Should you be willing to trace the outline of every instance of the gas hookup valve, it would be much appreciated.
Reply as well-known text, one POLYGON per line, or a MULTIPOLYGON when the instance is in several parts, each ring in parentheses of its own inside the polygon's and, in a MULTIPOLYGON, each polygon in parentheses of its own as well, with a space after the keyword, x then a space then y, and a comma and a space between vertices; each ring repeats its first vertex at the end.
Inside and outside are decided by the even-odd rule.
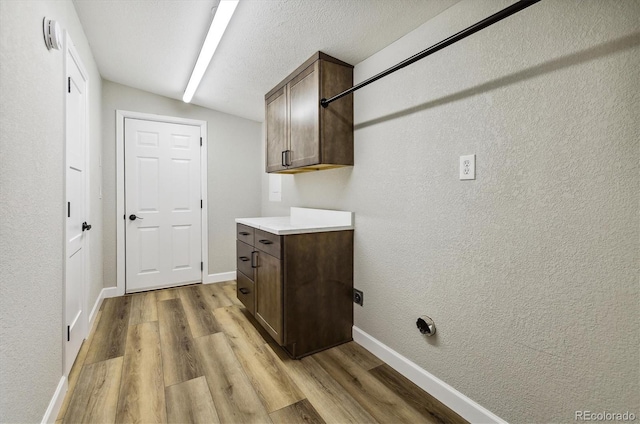
POLYGON ((423 315, 417 319, 416 323, 417 327, 421 333, 428 336, 432 336, 436 333, 436 329, 434 321, 430 317, 423 315))

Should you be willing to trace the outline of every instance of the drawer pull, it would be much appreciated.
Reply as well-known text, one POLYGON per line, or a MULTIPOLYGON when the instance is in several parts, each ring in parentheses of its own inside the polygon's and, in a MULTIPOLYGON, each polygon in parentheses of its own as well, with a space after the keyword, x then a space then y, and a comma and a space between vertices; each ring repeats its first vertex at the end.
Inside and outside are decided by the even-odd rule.
POLYGON ((246 288, 238 288, 239 292, 245 295, 249 294, 250 293, 248 289, 246 288))
POLYGON ((240 260, 244 262, 251 260, 248 257, 244 256, 238 258, 240 259, 240 260))
POLYGON ((261 243, 267 245, 273 244, 273 242, 269 240, 265 239, 261 240, 258 241, 261 243))
POLYGON ((244 232, 239 232, 239 234, 243 236, 247 236, 251 234, 248 232, 246 232, 242 231, 244 232))
POLYGON ((251 254, 251 267, 253 268, 257 268, 258 266, 257 260, 257 256, 258 252, 257 251, 253 251, 251 254), (255 258, 254 256, 255 253, 255 258))

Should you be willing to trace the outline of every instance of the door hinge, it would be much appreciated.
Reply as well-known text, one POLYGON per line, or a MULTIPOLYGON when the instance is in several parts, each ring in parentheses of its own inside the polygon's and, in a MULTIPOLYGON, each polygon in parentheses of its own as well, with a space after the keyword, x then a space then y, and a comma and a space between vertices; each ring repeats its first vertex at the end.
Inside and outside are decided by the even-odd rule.
POLYGON ((202 272, 204 268, 203 267, 203 262, 201 262, 201 270, 202 272))
POLYGON ((70 327, 68 324, 67 329, 67 341, 70 341, 70 327))
POLYGON ((68 202, 68 213, 67 217, 70 217, 70 202, 68 202))
POLYGON ((201 198, 201 210, 203 207, 203 201, 201 198))
POLYGON ((68 93, 72 92, 71 91, 71 79, 72 78, 68 77, 68 93))
POLYGON ((200 146, 204 145, 203 144, 203 140, 201 136, 200 138, 200 146))

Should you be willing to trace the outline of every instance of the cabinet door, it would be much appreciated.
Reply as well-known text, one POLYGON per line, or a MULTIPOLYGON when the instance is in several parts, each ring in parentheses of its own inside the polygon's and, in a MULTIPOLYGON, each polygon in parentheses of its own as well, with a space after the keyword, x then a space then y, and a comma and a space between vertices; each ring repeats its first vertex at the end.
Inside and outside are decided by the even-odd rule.
POLYGON ((290 142, 290 155, 289 166, 294 168, 321 163, 319 137, 319 101, 319 61, 316 61, 292 80, 289 84, 290 142))
POLYGON ((258 266, 256 270, 256 306, 255 317, 279 345, 283 345, 283 296, 282 265, 280 260, 263 252, 258 252, 258 266))
POLYGON ((288 149, 288 120, 287 116, 288 110, 287 105, 286 86, 285 86, 266 100, 266 171, 271 172, 286 169, 283 165, 283 152, 288 149))

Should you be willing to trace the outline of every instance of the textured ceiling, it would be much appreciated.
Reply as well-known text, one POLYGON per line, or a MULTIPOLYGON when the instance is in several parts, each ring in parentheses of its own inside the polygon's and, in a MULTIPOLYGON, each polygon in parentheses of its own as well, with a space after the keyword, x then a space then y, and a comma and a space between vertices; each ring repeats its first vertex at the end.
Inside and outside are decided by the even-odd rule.
MULTIPOLYGON (((454 0, 241 0, 196 95, 191 103, 258 121, 264 120, 264 94, 315 52, 319 50, 355 65, 393 42, 458 1, 454 0)), ((219 0, 73 0, 101 74, 105 79, 175 99, 181 99, 212 17, 211 10, 219 0)))

